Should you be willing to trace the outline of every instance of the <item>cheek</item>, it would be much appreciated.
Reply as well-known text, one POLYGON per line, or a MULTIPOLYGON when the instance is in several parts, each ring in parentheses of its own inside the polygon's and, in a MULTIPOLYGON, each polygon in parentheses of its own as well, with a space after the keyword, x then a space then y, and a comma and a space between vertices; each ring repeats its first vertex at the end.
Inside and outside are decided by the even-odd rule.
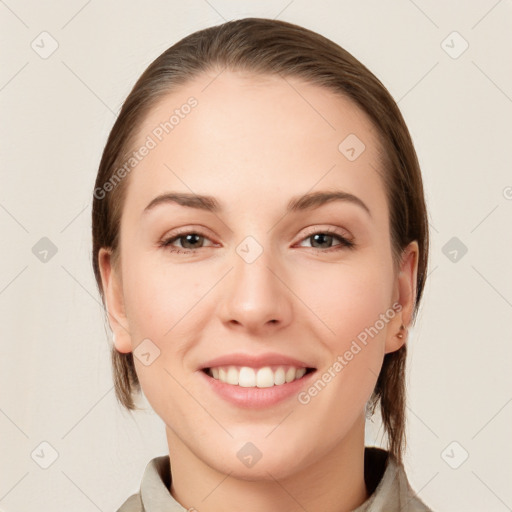
POLYGON ((180 330, 181 322, 189 322, 189 316, 194 314, 193 305, 199 301, 202 291, 196 279, 178 265, 167 264, 163 265, 156 262, 154 257, 146 256, 142 253, 127 259, 123 288, 125 295, 126 313, 128 317, 132 335, 147 337, 154 340, 158 345, 165 338, 180 330))
POLYGON ((201 313, 201 298, 205 293, 193 275, 182 270, 179 266, 155 264, 155 260, 140 253, 127 259, 124 287, 126 309, 132 340, 135 368, 145 396, 155 412, 165 419, 169 407, 182 408, 191 400, 182 387, 188 387, 191 376, 188 372, 184 373, 180 367, 186 362, 187 351, 198 330, 198 317, 201 313), (137 345, 148 338, 151 342, 149 352, 158 356, 148 365, 138 358, 137 345))
POLYGON ((339 397, 344 404, 352 402, 363 404, 373 389, 380 370, 385 352, 385 342, 389 321, 395 314, 391 307, 392 285, 391 270, 377 263, 371 264, 359 262, 357 265, 340 267, 324 274, 319 273, 312 284, 301 293, 309 298, 309 304, 318 319, 315 323, 316 338, 321 341, 331 355, 328 367, 338 362, 337 366, 330 373, 336 375, 334 388, 338 389, 339 397))
POLYGON ((320 277, 310 291, 310 296, 317 298, 312 308, 324 322, 319 322, 314 334, 330 355, 329 359, 318 372, 317 381, 299 397, 300 403, 312 408, 315 417, 328 417, 330 427, 325 427, 325 431, 342 438, 364 408, 375 387, 385 353, 386 324, 381 319, 388 309, 389 284, 382 279, 382 273, 365 267, 365 271, 359 271, 355 268, 347 268, 332 275, 320 277))
POLYGON ((319 312, 318 315, 330 329, 330 339, 342 341, 354 338, 364 329, 373 325, 391 306, 392 287, 391 270, 374 263, 359 262, 353 265, 340 266, 328 272, 317 274, 303 295, 309 298, 314 305, 312 309, 319 312))

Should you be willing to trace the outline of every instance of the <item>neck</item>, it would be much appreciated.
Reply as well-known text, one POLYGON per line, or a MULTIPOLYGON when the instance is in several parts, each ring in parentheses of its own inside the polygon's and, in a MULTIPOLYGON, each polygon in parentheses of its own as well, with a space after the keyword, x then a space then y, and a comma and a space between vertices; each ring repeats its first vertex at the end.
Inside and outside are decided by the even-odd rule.
POLYGON ((228 474, 219 471, 199 458, 167 427, 166 431, 171 461, 171 494, 181 505, 192 510, 196 509, 202 512, 219 512, 228 510, 243 510, 247 512, 260 512, 264 510, 270 512, 302 512, 306 510, 321 510, 325 512, 347 512, 355 509, 367 500, 368 496, 364 478, 364 416, 360 416, 349 433, 327 452, 318 456, 313 463, 296 469, 291 468, 284 477, 277 479, 272 476, 272 467, 265 472, 269 478, 254 480, 238 477, 233 471, 228 474))

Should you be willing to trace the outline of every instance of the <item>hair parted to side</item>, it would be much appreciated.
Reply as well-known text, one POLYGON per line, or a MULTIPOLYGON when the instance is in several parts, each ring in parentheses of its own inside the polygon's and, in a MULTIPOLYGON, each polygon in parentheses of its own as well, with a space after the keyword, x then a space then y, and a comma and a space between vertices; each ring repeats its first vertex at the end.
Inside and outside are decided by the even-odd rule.
MULTIPOLYGON (((220 73, 223 69, 249 71, 257 74, 299 78, 308 83, 324 87, 351 100, 368 115, 376 128, 382 148, 380 173, 384 179, 389 210, 391 239, 394 265, 398 270, 403 250, 414 239, 419 246, 416 301, 413 316, 415 321, 426 278, 429 247, 428 219, 419 164, 408 129, 395 101, 382 83, 358 60, 334 42, 308 29, 283 21, 259 18, 247 18, 228 22, 193 33, 179 41, 154 60, 140 77, 129 94, 111 131, 102 155, 94 190, 102 187, 123 164, 141 125, 152 108, 164 97, 206 71, 220 73)), ((405 442, 405 370, 407 342, 399 350, 386 354, 370 403, 373 409, 379 404, 391 454, 401 463, 405 442)), ((114 267, 121 262, 118 249, 120 220, 129 179, 128 175, 111 191, 101 198, 94 194, 92 211, 93 267, 100 294, 105 305, 97 252, 103 247, 111 249, 114 267)), ((132 353, 120 353, 112 346, 112 366, 116 397, 125 408, 134 409, 133 393, 140 392, 140 384, 136 375, 132 353)))

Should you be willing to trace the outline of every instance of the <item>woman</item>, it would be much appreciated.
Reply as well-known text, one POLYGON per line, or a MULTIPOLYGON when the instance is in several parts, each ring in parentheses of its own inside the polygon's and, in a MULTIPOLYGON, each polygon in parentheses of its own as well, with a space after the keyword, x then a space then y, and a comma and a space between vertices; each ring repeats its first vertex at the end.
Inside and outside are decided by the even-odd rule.
POLYGON ((107 141, 95 184, 93 210, 93 266, 113 334, 112 361, 117 399, 128 409, 136 408, 133 398, 140 389, 165 425, 169 454, 148 462, 139 491, 122 504, 119 512, 188 510, 211 511, 382 511, 429 510, 410 488, 402 462, 405 425, 405 365, 408 328, 414 323, 425 282, 428 254, 428 223, 420 170, 409 132, 394 100, 375 76, 344 49, 320 35, 290 23, 251 17, 193 33, 167 50, 148 67, 129 94, 107 141), (365 420, 379 405, 389 448, 364 447, 365 420))

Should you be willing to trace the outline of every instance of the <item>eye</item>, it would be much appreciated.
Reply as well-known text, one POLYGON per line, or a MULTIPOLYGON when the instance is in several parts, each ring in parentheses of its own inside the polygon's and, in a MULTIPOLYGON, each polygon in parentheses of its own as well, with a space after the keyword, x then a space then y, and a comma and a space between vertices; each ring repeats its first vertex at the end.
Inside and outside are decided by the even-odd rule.
POLYGON ((327 252, 341 250, 345 248, 352 249, 355 247, 355 243, 333 230, 317 230, 309 233, 302 241, 311 240, 311 248, 320 250, 322 252, 327 252), (337 239, 340 243, 333 245, 333 241, 337 239), (317 247, 316 245, 323 246, 325 247, 317 247))
MULTIPOLYGON (((211 241, 209 238, 199 232, 193 231, 179 233, 158 243, 159 246, 165 248, 173 253, 182 254, 191 254, 204 247, 209 247, 204 245, 205 240, 211 241), (180 242, 180 246, 175 245, 176 242, 180 242)), ((355 247, 355 243, 333 230, 318 230, 312 231, 301 241, 311 240, 311 248, 323 252, 337 251, 345 248, 352 249, 355 247), (333 240, 338 240, 339 243, 333 245, 333 240)))
POLYGON ((191 231, 178 234, 170 238, 162 240, 159 244, 162 247, 167 248, 170 252, 177 253, 191 253, 203 247, 200 242, 205 240, 209 240, 206 236, 194 231, 191 231), (180 241, 182 250, 174 245, 176 241, 180 241))

